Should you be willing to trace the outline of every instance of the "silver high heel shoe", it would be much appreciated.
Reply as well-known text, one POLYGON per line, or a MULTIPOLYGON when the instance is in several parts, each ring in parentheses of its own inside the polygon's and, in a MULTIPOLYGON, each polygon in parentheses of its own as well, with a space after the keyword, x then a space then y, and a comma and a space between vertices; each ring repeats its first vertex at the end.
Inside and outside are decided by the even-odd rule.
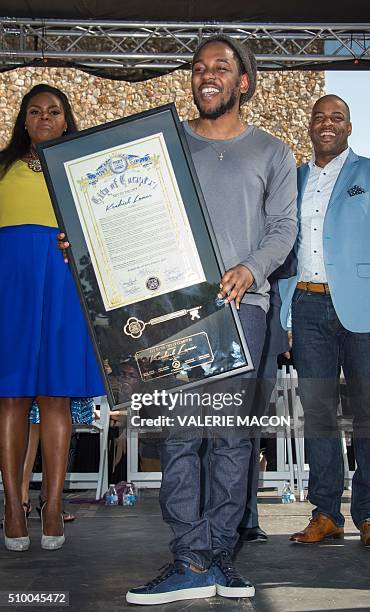
MULTIPOLYGON (((41 510, 42 535, 41 540, 41 548, 47 550, 56 550, 61 548, 65 542, 65 538, 64 534, 59 536, 53 536, 45 535, 43 529, 43 512, 47 502, 45 502, 42 507, 41 510)), ((64 531, 64 525, 63 516, 62 514, 63 529, 64 531)))
MULTIPOLYGON (((30 546, 30 540, 29 536, 15 537, 10 538, 6 536, 5 516, 4 518, 3 523, 4 540, 5 546, 9 551, 21 552, 28 550, 30 546)), ((27 523, 27 518, 26 521, 27 523)))

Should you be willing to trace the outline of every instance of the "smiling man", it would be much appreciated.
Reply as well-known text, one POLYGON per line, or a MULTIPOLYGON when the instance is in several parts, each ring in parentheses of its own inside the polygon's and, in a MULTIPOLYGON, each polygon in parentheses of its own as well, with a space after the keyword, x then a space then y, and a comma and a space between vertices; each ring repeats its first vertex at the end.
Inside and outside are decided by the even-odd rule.
MULTIPOLYGON (((195 53, 192 66, 192 91, 200 117, 183 125, 226 272, 220 280, 220 294, 228 303, 235 299, 256 372, 260 361, 266 326, 266 312, 269 306, 269 284, 266 279, 285 259, 292 247, 296 236, 296 170, 293 156, 285 144, 261 130, 245 124, 240 115, 240 106, 252 98, 256 85, 256 64, 254 56, 248 48, 226 36, 220 35, 201 42, 195 53)), ((210 597, 216 594, 226 597, 252 597, 255 589, 233 566, 232 555, 238 536, 237 530, 244 513, 248 483, 248 469, 254 441, 230 431, 223 437, 215 437, 210 454, 209 500, 204 511, 200 511, 200 450, 202 438, 198 435, 174 433, 163 440, 161 452, 162 480, 160 502, 164 519, 172 529, 174 536, 170 546, 175 559, 161 575, 142 587, 131 589, 127 594, 127 602, 141 604, 158 604, 185 599, 210 597)))
POLYGON ((370 251, 369 243, 370 213, 369 189, 370 185, 370 159, 355 155, 348 145, 348 137, 352 130, 348 105, 336 95, 327 95, 318 100, 313 107, 309 130, 314 149, 311 161, 298 170, 298 205, 299 231, 297 243, 298 276, 287 284, 287 294, 282 307, 282 324, 286 319, 287 310, 292 296, 293 355, 299 378, 299 392, 305 414, 305 446, 310 469, 308 496, 311 503, 315 506, 310 524, 302 531, 293 534, 290 539, 295 542, 308 544, 319 542, 328 537, 343 538, 344 518, 340 511, 343 488, 343 462, 341 444, 337 423, 337 412, 339 397, 339 377, 342 368, 346 381, 346 394, 353 419, 354 447, 357 466, 353 479, 351 513, 364 545, 370 546, 370 251))

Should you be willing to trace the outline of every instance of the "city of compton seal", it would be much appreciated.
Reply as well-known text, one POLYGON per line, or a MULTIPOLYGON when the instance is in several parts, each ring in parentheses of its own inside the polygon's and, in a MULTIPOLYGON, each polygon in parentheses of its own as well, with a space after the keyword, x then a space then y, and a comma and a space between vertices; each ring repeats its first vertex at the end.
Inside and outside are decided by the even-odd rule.
POLYGON ((108 164, 111 171, 115 174, 121 174, 126 171, 128 165, 126 157, 123 155, 115 155, 109 160, 108 164))
POLYGON ((160 285, 160 281, 159 278, 155 277, 149 277, 146 282, 146 286, 148 290, 153 291, 154 291, 158 289, 160 285))

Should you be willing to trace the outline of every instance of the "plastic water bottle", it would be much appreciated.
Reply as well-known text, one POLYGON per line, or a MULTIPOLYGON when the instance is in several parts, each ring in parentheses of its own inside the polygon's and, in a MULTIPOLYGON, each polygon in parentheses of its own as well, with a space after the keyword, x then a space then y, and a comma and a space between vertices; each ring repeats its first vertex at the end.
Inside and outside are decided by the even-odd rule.
POLYGON ((291 489, 290 484, 287 480, 284 484, 284 486, 281 497, 282 504, 286 504, 295 502, 296 500, 295 496, 291 489))
POLYGON ((115 486, 114 484, 110 484, 107 492, 105 496, 105 505, 118 505, 118 497, 115 486))
POLYGON ((135 486, 132 482, 128 482, 123 493, 122 500, 122 505, 125 506, 134 506, 137 500, 136 490, 135 486))

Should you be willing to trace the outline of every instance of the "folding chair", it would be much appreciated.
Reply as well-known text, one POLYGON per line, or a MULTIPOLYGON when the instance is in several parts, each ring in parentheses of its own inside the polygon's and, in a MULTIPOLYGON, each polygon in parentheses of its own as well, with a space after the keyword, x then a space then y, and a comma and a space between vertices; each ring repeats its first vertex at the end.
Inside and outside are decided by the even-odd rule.
POLYGON ((79 424, 74 427, 74 431, 78 433, 99 433, 99 445, 100 449, 99 470, 97 473, 66 473, 66 481, 80 488, 90 488, 91 484, 96 483, 96 500, 101 499, 103 495, 108 488, 108 444, 109 422, 109 413, 110 411, 106 395, 99 398, 95 398, 95 403, 100 405, 100 419, 95 421, 90 425, 79 424))
POLYGON ((290 410, 293 420, 294 444, 295 448, 296 460, 297 486, 299 498, 299 501, 305 501, 305 488, 304 483, 308 481, 308 469, 306 469, 304 458, 304 447, 303 424, 303 409, 298 394, 297 396, 298 382, 298 375, 293 366, 289 366, 288 384, 289 388, 289 398, 290 410))
MULTIPOLYGON (((281 495, 284 487, 284 483, 288 481, 293 492, 294 488, 294 471, 291 432, 290 426, 284 426, 282 433, 276 436, 276 471, 270 471, 260 472, 259 484, 260 488, 277 487, 278 495, 281 495)), ((288 381, 286 369, 284 368, 278 371, 275 387, 273 391, 270 403, 275 405, 274 413, 278 417, 289 417, 288 388, 288 381)))

